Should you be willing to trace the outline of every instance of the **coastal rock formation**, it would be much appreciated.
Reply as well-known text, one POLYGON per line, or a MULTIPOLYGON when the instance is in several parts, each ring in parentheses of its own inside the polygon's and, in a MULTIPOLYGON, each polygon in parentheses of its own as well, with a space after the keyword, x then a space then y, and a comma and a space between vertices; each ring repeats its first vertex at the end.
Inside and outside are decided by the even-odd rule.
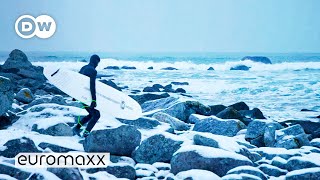
POLYGON ((13 102, 14 97, 13 90, 13 86, 11 80, 7 78, 3 77, 0 76, 0 116, 2 116, 4 114, 10 109, 13 102))
POLYGON ((261 56, 246 56, 241 59, 242 61, 246 60, 250 60, 254 62, 258 62, 266 64, 272 64, 271 60, 267 57, 261 56))
POLYGON ((236 65, 238 66, 231 67, 230 70, 236 70, 249 71, 250 68, 252 68, 245 65, 236 65))

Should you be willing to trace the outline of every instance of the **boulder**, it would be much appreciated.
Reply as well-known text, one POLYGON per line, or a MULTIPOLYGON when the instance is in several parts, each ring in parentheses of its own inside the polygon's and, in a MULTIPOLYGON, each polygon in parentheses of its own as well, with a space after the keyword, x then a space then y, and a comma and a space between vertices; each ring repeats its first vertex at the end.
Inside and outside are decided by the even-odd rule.
POLYGON ((240 110, 239 113, 244 117, 246 117, 254 119, 266 119, 264 115, 263 114, 260 109, 256 108, 251 109, 253 110, 240 110))
POLYGON ((173 92, 178 93, 186 93, 186 90, 182 88, 178 88, 173 92))
POLYGON ((271 166, 272 165, 281 169, 286 169, 287 160, 284 159, 280 157, 274 157, 271 162, 271 166))
POLYGON ((297 170, 301 169, 317 167, 320 167, 320 161, 319 163, 320 155, 319 153, 311 153, 300 157, 291 157, 288 161, 286 165, 286 169, 289 171, 297 170))
POLYGON ((154 68, 151 66, 146 69, 150 70, 153 70, 154 68))
POLYGON ((168 93, 159 94, 155 94, 147 93, 148 94, 136 95, 128 95, 132 98, 137 101, 140 105, 147 101, 155 100, 157 99, 166 98, 170 96, 168 93))
POLYGON ((54 174, 58 177, 63 180, 83 180, 83 177, 78 168, 47 168, 47 172, 48 171, 54 174))
POLYGON ((308 168, 306 169, 302 169, 289 172, 285 177, 286 180, 318 180, 320 176, 320 168, 308 168))
POLYGON ((272 64, 271 60, 267 57, 261 56, 246 56, 241 59, 242 61, 246 60, 250 60, 254 62, 258 62, 266 64, 272 64))
POLYGON ((284 148, 268 147, 262 147, 258 148, 254 148, 249 151, 254 152, 256 152, 260 154, 263 157, 268 160, 271 160, 276 157, 281 157, 283 159, 287 160, 292 157, 297 156, 301 156, 301 154, 299 152, 292 149, 288 150, 284 148))
POLYGON ((300 120, 289 120, 282 122, 286 124, 293 126, 291 125, 295 125, 299 124, 302 128, 303 127, 305 133, 310 134, 311 134, 312 138, 311 136, 312 139, 316 138, 320 138, 320 123, 316 121, 300 120))
POLYGON ((160 112, 156 112, 158 113, 153 114, 152 118, 154 118, 158 120, 159 121, 164 122, 170 124, 170 125, 174 130, 183 131, 190 129, 190 125, 189 125, 184 122, 165 113, 160 112))
POLYGON ((133 150, 140 144, 141 138, 141 134, 135 127, 126 125, 125 125, 120 126, 120 127, 112 129, 107 129, 92 131, 89 135, 85 140, 83 144, 84 150, 87 152, 109 152, 114 155, 119 155, 130 156, 133 150))
POLYGON ((171 67, 167 67, 165 68, 160 69, 162 70, 179 70, 177 68, 171 67))
POLYGON ((240 70, 247 71, 252 67, 248 67, 244 65, 236 65, 238 66, 231 67, 230 70, 240 70))
POLYGON ((158 89, 165 88, 160 84, 153 84, 152 87, 158 89))
POLYGON ((120 67, 116 66, 108 66, 103 69, 112 70, 120 70, 120 67))
POLYGON ((262 164, 259 166, 257 167, 266 174, 270 176, 277 177, 284 175, 285 175, 289 172, 286 170, 284 170, 279 168, 272 165, 266 164, 262 164))
POLYGON ((274 146, 277 147, 282 147, 288 149, 299 148, 303 146, 307 146, 311 144, 310 143, 308 137, 301 126, 297 124, 283 129, 277 130, 276 131, 275 143, 274 146))
POLYGON ((172 86, 172 84, 169 84, 163 87, 164 90, 162 91, 167 92, 173 92, 171 93, 175 92, 175 91, 172 86))
POLYGON ((184 141, 177 140, 176 136, 168 133, 165 133, 161 134, 157 134, 150 137, 144 140, 141 144, 132 154, 133 159, 137 162, 151 164, 157 162, 170 162, 171 159, 174 152, 176 152, 180 147, 183 142, 184 141))
POLYGON ((202 179, 213 180, 217 180, 221 179, 220 177, 212 172, 205 170, 197 169, 193 169, 191 170, 183 171, 178 173, 176 176, 178 179, 182 179, 186 180, 188 179, 193 180, 202 179))
POLYGON ((249 106, 244 102, 241 101, 241 102, 236 103, 229 106, 229 107, 233 107, 234 109, 238 111, 243 110, 249 110, 249 106))
POLYGON ((217 114, 216 116, 222 119, 235 119, 242 120, 243 118, 241 114, 235 109, 233 107, 229 107, 225 109, 217 114))
POLYGON ((52 97, 50 101, 50 103, 52 103, 62 105, 66 105, 67 104, 66 101, 63 96, 59 95, 56 95, 52 97))
POLYGON ((28 104, 28 103, 32 102, 35 98, 33 93, 32 93, 30 89, 26 88, 21 89, 16 95, 15 98, 16 99, 21 102, 24 103, 28 104))
POLYGON ((148 87, 150 86, 146 87, 143 89, 143 92, 160 92, 160 90, 159 89, 154 87, 148 87))
POLYGON ((32 140, 28 138, 24 137, 20 137, 22 138, 14 139, 10 140, 6 142, 3 146, 6 147, 4 150, 0 151, 0 156, 3 156, 9 158, 13 158, 18 154, 22 152, 26 153, 31 152, 41 152, 36 146, 32 140))
POLYGON ((44 134, 54 136, 72 136, 74 135, 72 129, 68 124, 64 123, 60 123, 56 124, 47 128, 48 129, 38 129, 38 125, 36 124, 35 123, 32 127, 32 131, 35 131, 41 133, 39 134, 44 134))
POLYGON ((212 70, 212 71, 216 69, 212 68, 214 67, 210 67, 206 70, 212 70))
POLYGON ((268 179, 266 175, 266 174, 257 168, 256 167, 248 166, 239 166, 237 167, 236 167, 232 169, 227 172, 227 175, 232 174, 249 174, 257 177, 261 179, 262 180, 266 180, 268 179))
POLYGON ((48 148, 54 152, 60 153, 64 153, 72 151, 78 151, 76 150, 64 147, 58 145, 45 142, 42 142, 37 146, 43 149, 44 151, 47 147, 48 148))
POLYGON ((108 172, 108 173, 113 175, 118 178, 124 178, 128 179, 133 180, 136 178, 136 172, 134 168, 130 165, 125 163, 111 163, 105 168, 90 168, 86 170, 86 172, 92 174, 100 171, 104 171, 108 172))
POLYGON ((245 126, 240 120, 236 120, 232 119, 228 120, 221 119, 214 116, 211 116, 207 118, 197 122, 196 123, 193 129, 193 131, 204 132, 209 132, 213 134, 228 136, 235 136, 240 130, 245 128, 245 126))
POLYGON ((98 80, 101 82, 109 86, 114 87, 112 88, 119 90, 117 91, 122 91, 121 87, 120 87, 115 83, 111 80, 98 80))
POLYGON ((17 169, 19 168, 14 167, 14 165, 9 164, 5 163, 1 163, 0 166, 0 174, 5 174, 10 176, 11 177, 18 179, 28 179, 29 176, 30 178, 31 173, 23 170, 17 169))
POLYGON ((222 105, 212 105, 210 106, 209 106, 211 110, 210 111, 209 115, 215 115, 215 116, 220 112, 227 108, 226 106, 222 105))
POLYGON ((121 69, 131 70, 138 69, 136 67, 132 66, 122 66, 121 69))
POLYGON ((138 119, 133 121, 133 120, 118 119, 120 122, 125 124, 133 126, 139 129, 153 129, 161 124, 156 120, 157 119, 146 117, 140 117, 142 118, 138 118, 138 119))
POLYGON ((174 155, 171 160, 171 171, 174 175, 180 172, 189 170, 194 169, 198 169, 207 170, 212 172, 221 177, 225 175, 229 170, 239 166, 246 165, 252 166, 253 164, 249 159, 241 155, 231 152, 215 148, 195 145, 191 145, 187 146, 182 146, 174 155))
POLYGON ((283 127, 278 123, 273 121, 267 120, 255 120, 251 122, 250 122, 247 128, 245 139, 252 144, 256 146, 261 147, 265 146, 264 137, 266 127, 269 126, 276 127, 274 128, 279 129, 283 127))
POLYGON ((311 145, 315 147, 320 148, 320 138, 315 138, 317 139, 313 139, 310 143, 311 145))
POLYGON ((13 85, 10 79, 0 76, 0 116, 4 115, 12 106, 13 101, 14 97, 13 90, 13 85))

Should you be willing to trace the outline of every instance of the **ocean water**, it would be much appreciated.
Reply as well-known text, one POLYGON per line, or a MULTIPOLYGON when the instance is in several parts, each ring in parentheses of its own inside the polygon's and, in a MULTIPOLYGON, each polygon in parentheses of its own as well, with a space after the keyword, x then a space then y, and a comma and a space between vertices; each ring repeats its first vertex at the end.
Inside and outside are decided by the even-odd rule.
MULTIPOLYGON (((280 121, 290 119, 308 119, 317 120, 311 117, 319 115, 319 112, 300 112, 303 108, 320 111, 320 53, 261 54, 245 53, 144 53, 138 54, 102 53, 98 53, 102 59, 97 69, 100 74, 113 75, 112 79, 120 86, 127 86, 130 88, 125 92, 129 94, 132 90, 138 89, 141 90, 145 87, 158 83, 164 85, 168 84, 174 81, 184 82, 188 82, 189 86, 174 86, 174 88, 181 87, 185 89, 193 98, 207 105, 221 104, 228 105, 241 101, 246 102, 250 108, 258 107, 268 118, 280 121), (248 55, 252 56, 255 55, 268 56, 274 64, 265 64, 253 62, 249 60, 244 61, 240 61, 241 58, 248 55), (104 70, 108 66, 133 66, 137 68, 136 70, 104 70), (229 69, 236 65, 245 65, 251 67, 250 71, 230 71, 229 69), (165 67, 174 67, 180 70, 172 71, 165 71, 160 69, 165 67), (207 71, 208 67, 213 67, 216 71, 207 71), (151 65, 155 70, 147 70, 151 65)), ((62 52, 58 53, 46 52, 27 52, 28 59, 35 65, 48 66, 60 66, 77 71, 86 63, 81 61, 89 59, 91 53, 70 53, 62 52)), ((0 55, 0 61, 4 61, 8 57, 8 53, 2 52, 0 55)))

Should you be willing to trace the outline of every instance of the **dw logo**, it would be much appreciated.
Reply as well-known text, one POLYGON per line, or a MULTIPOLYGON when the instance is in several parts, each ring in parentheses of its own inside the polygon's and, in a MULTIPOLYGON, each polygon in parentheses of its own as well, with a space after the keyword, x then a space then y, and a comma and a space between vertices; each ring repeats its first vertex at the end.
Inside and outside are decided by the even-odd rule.
POLYGON ((34 37, 35 35, 40 38, 45 39, 50 37, 55 33, 56 29, 56 24, 53 18, 47 15, 41 15, 36 18, 30 15, 22 15, 16 20, 15 25, 15 30, 18 35, 23 38, 26 39, 34 37))

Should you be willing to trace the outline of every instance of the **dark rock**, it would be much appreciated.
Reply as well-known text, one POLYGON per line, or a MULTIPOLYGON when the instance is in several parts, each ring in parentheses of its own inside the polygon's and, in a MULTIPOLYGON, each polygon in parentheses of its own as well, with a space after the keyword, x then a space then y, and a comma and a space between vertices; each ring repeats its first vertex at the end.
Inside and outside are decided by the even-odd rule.
POLYGON ((258 62, 266 64, 272 64, 271 60, 267 57, 261 56, 246 56, 241 59, 242 61, 246 60, 250 60, 254 62, 258 62))
POLYGON ((287 180, 318 180, 320 176, 320 168, 308 168, 306 169, 296 170, 288 173, 285 178, 287 180))
POLYGON ((314 139, 309 143, 314 147, 320 148, 320 139, 318 138, 314 139))
POLYGON ((277 177, 287 174, 289 172, 286 170, 284 170, 274 166, 267 164, 263 164, 258 167, 258 168, 266 174, 270 176, 277 177))
POLYGON ((42 152, 40 151, 39 151, 32 140, 28 138, 24 137, 17 139, 13 139, 6 142, 3 146, 6 146, 6 149, 2 151, 0 151, 0 155, 9 158, 13 158, 18 154, 22 152, 26 153, 31 152, 42 152))
POLYGON ((175 135, 171 135, 168 133, 163 133, 166 135, 160 134, 154 135, 150 137, 143 141, 142 142, 141 144, 132 154, 133 159, 137 162, 151 164, 157 162, 170 162, 171 159, 174 152, 178 150, 183 142, 184 141, 177 141, 170 137, 175 135))
POLYGON ((210 67, 206 70, 216 70, 212 67, 210 67))
POLYGON ((227 108, 226 106, 222 105, 213 105, 209 106, 211 110, 210 111, 209 115, 216 115, 220 112, 227 108))
POLYGON ((159 89, 154 87, 148 87, 150 86, 146 87, 143 89, 143 92, 160 92, 160 90, 159 89))
POLYGON ((34 94, 31 91, 31 90, 27 88, 24 88, 22 89, 16 94, 15 99, 16 99, 21 102, 24 103, 29 103, 33 101, 35 97, 34 98, 34 94))
POLYGON ((47 170, 52 173, 56 175, 58 177, 63 180, 83 180, 83 177, 80 172, 78 168, 48 168, 47 170))
POLYGON ((236 135, 241 129, 245 128, 245 125, 241 122, 242 121, 230 119, 232 120, 226 120, 220 119, 214 116, 211 116, 207 118, 197 122, 194 127, 193 130, 193 131, 204 132, 209 132, 213 134, 228 136, 230 136, 231 137, 236 135))
POLYGON ((137 67, 132 66, 122 66, 121 69, 133 70, 138 68, 135 68, 137 67))
POLYGON ((233 107, 234 109, 238 111, 243 110, 249 110, 249 106, 244 102, 240 102, 233 104, 228 107, 233 107))
POLYGON ((276 138, 275 147, 282 147, 287 149, 298 148, 299 148, 306 145, 306 146, 310 145, 308 138, 303 129, 299 124, 298 124, 279 130, 276 131, 276 138))
POLYGON ((51 103, 62 105, 66 105, 67 104, 63 96, 59 95, 54 95, 56 96, 53 96, 50 102, 51 103))
POLYGON ((114 163, 110 163, 106 168, 90 168, 86 170, 87 172, 91 174, 94 173, 101 171, 105 171, 113 175, 118 178, 126 178, 132 180, 134 180, 136 177, 136 172, 134 168, 130 165, 126 165, 114 163))
POLYGON ((192 169, 201 169, 210 171, 216 174, 221 177, 225 175, 229 170, 239 166, 246 165, 253 166, 252 162, 247 158, 241 155, 216 148, 201 146, 193 145, 188 146, 184 146, 175 153, 171 160, 171 172, 174 174, 184 171, 192 169))
POLYGON ((118 119, 120 122, 128 125, 131 125, 139 129, 152 129, 160 125, 160 124, 156 119, 147 117, 142 117, 138 119, 133 121, 133 120, 118 119))
POLYGON ((304 130, 305 133, 310 134, 312 135, 312 139, 316 138, 320 138, 320 124, 319 122, 315 122, 306 120, 289 120, 282 122, 290 125, 292 125, 290 126, 298 124, 302 126, 304 130))
POLYGON ((121 69, 117 66, 108 66, 103 69, 112 70, 119 70, 121 69))
POLYGON ((130 156, 133 150, 140 144, 141 138, 141 134, 135 127, 126 125, 124 125, 114 129, 108 129, 92 131, 89 136, 85 139, 84 144, 83 142, 84 150, 87 152, 109 152, 114 155, 119 155, 130 156))
POLYGON ((151 67, 153 66, 149 67, 146 69, 153 70, 153 67, 151 67))
POLYGON ((206 146, 210 147, 219 148, 219 143, 215 140, 211 138, 206 137, 198 134, 195 134, 193 138, 195 146, 196 145, 206 146))
POLYGON ((317 167, 320 167, 320 164, 318 160, 320 159, 320 155, 317 153, 311 153, 301 157, 291 157, 288 161, 286 165, 286 169, 289 171, 297 170, 302 169, 317 167))
POLYGON ((225 109, 217 114, 216 116, 222 119, 237 119, 242 120, 243 118, 239 112, 235 109, 233 107, 229 107, 225 109))
POLYGON ((209 115, 211 111, 211 108, 210 107, 200 103, 201 102, 195 101, 186 101, 185 103, 187 107, 193 110, 198 114, 203 115, 209 115))
POLYGON ((101 80, 99 81, 109 86, 114 87, 112 88, 119 90, 117 91, 122 91, 120 87, 115 84, 117 83, 115 83, 111 80, 101 80))
POLYGON ((266 180, 268 179, 266 175, 266 174, 257 168, 256 167, 248 166, 238 166, 240 167, 236 167, 232 169, 227 172, 227 175, 232 174, 248 174, 258 177, 256 178, 260 178, 262 180, 266 180))
POLYGON ((32 131, 35 131, 40 133, 41 134, 45 134, 53 136, 72 136, 74 135, 71 127, 65 123, 58 123, 58 124, 51 126, 46 129, 38 129, 38 125, 36 124, 35 123, 32 127, 32 131))
POLYGON ((189 83, 187 82, 171 82, 172 85, 189 85, 189 83))
POLYGON ((276 157, 272 159, 271 164, 272 165, 281 169, 286 169, 287 160, 284 159, 280 157, 276 157))
POLYGON ((146 93, 148 94, 138 95, 128 95, 132 98, 137 101, 140 105, 147 101, 155 100, 157 99, 166 98, 170 96, 168 93, 158 94, 154 94, 146 93))
POLYGON ((182 88, 177 88, 175 91, 175 93, 187 93, 185 92, 187 91, 182 88))
POLYGON ((38 146, 44 150, 47 148, 51 149, 53 152, 62 153, 73 151, 77 151, 76 150, 64 147, 58 146, 59 145, 43 142, 41 142, 38 146))
POLYGON ((238 65, 234 67, 229 68, 231 69, 229 70, 240 70, 247 71, 252 67, 248 67, 244 65, 238 65))
POLYGON ((165 68, 160 69, 162 70, 179 70, 177 68, 171 67, 167 67, 165 68))
POLYGON ((174 89, 173 89, 171 84, 169 84, 163 87, 164 90, 162 91, 167 92, 175 92, 174 89))
POLYGON ((50 94, 55 95, 61 95, 66 96, 66 94, 58 88, 51 84, 47 83, 45 83, 43 89, 45 91, 50 94))
POLYGON ((14 97, 13 90, 13 85, 10 79, 3 77, 0 76, 0 116, 4 115, 12 106, 13 101, 14 97))
POLYGON ((301 109, 301 112, 316 112, 316 111, 308 109, 301 109))
POLYGON ((5 174, 17 179, 28 179, 28 177, 32 174, 29 172, 27 172, 14 167, 13 165, 7 164, 0 164, 0 174, 5 174))
POLYGON ((184 122, 165 113, 160 112, 156 112, 158 113, 153 114, 152 118, 154 118, 158 120, 159 121, 164 122, 170 124, 171 127, 175 130, 181 131, 188 130, 190 129, 190 125, 189 125, 184 122))
POLYGON ((246 140, 252 144, 256 146, 261 147, 265 146, 264 138, 265 130, 267 126, 273 126, 277 129, 283 128, 282 127, 279 123, 271 121, 270 121, 255 120, 248 124, 247 131, 245 137, 246 140))
POLYGON ((160 84, 155 84, 151 87, 158 89, 165 88, 160 84))
POLYGON ((255 108, 251 110, 240 110, 239 112, 242 116, 254 119, 266 119, 264 115, 263 114, 260 109, 256 108, 255 108))

